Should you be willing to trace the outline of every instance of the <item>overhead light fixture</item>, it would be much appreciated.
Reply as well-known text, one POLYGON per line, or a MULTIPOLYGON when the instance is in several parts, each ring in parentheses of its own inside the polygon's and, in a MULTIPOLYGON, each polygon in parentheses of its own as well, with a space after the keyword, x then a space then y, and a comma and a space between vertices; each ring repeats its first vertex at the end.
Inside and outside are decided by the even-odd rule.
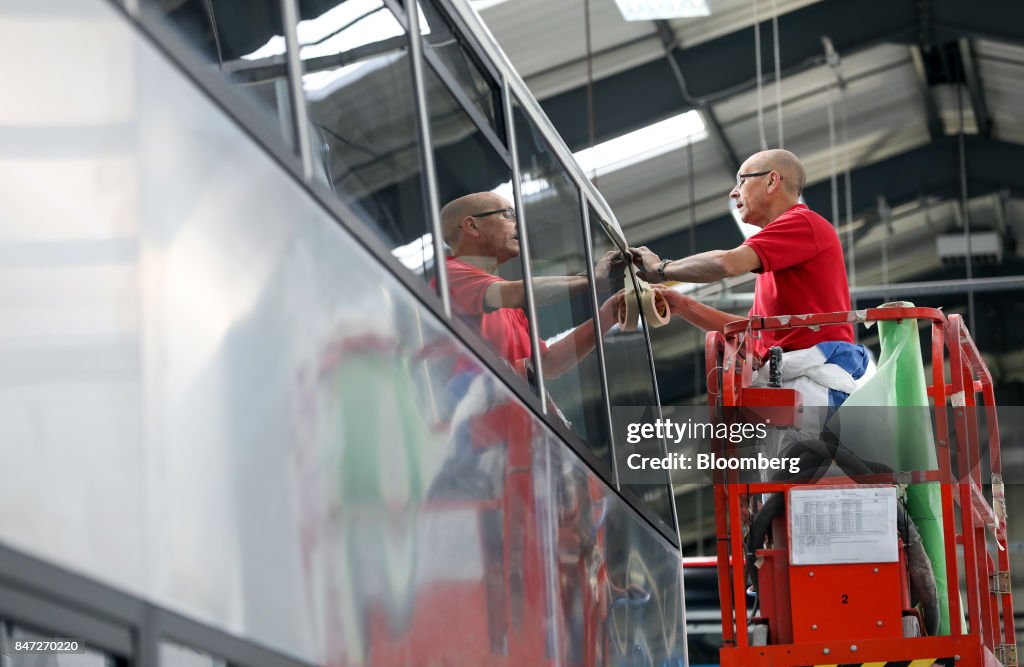
POLYGON ((702 118, 696 110, 691 110, 684 113, 607 141, 575 153, 574 157, 586 173, 595 176, 618 170, 679 148, 690 142, 695 142, 708 137, 702 118))
POLYGON ((700 17, 709 16, 711 12, 706 0, 615 0, 618 7, 625 21, 646 21, 664 19, 700 17))

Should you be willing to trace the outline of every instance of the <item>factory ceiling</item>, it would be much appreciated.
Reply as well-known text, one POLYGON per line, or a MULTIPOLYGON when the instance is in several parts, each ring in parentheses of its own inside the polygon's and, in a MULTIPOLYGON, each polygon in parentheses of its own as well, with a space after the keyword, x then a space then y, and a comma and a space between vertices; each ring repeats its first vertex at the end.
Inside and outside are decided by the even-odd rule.
MULTIPOLYGON (((729 211, 728 197, 739 162, 763 147, 783 146, 801 157, 808 171, 807 204, 837 224, 848 256, 854 255, 853 282, 870 303, 882 283, 965 279, 967 262, 941 256, 934 237, 953 234, 995 232, 1002 249, 997 259, 972 257, 971 277, 1024 276, 1024 261, 1018 259, 1016 240, 1024 224, 1024 28, 1018 0, 818 0, 708 0, 710 15, 697 18, 626 22, 613 0, 493 0, 479 7, 481 17, 537 98, 570 149, 576 152, 690 110, 697 110, 706 130, 678 146, 623 167, 593 174, 631 243, 644 243, 667 258, 738 244, 743 238, 729 211)), ((916 298, 921 305, 940 305, 952 310, 977 309, 975 327, 992 330, 992 354, 1016 350, 1015 338, 979 321, 998 314, 1000 293, 988 294, 980 281, 976 295, 955 284, 916 298)), ((676 344, 658 360, 675 373, 693 357, 693 348, 676 344)), ((751 281, 740 281, 729 292, 750 291, 751 281)))

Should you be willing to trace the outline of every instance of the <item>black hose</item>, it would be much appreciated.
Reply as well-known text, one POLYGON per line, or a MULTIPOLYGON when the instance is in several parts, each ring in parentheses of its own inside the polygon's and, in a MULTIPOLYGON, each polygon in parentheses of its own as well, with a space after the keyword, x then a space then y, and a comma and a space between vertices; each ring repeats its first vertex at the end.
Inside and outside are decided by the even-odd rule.
MULTIPOLYGON (((784 469, 777 472, 772 478, 773 482, 814 483, 825 474, 833 461, 849 476, 894 472, 891 468, 881 463, 863 460, 847 448, 841 446, 832 434, 823 434, 823 439, 798 441, 787 450, 787 456, 799 458, 799 472, 793 474, 784 469)), ((934 637, 939 625, 939 609, 936 584, 930 561, 924 550, 919 533, 901 501, 897 505, 897 520, 898 532, 904 544, 912 600, 922 606, 926 633, 934 637)), ((753 518, 747 540, 746 572, 748 580, 759 596, 759 588, 756 565, 756 551, 763 545, 773 519, 784 510, 784 493, 773 493, 753 518)))
POLYGON ((898 504, 898 522, 899 532, 904 544, 912 601, 921 605, 925 626, 925 631, 928 636, 936 636, 940 622, 940 611, 936 581, 931 563, 925 549, 919 532, 901 500, 898 504))

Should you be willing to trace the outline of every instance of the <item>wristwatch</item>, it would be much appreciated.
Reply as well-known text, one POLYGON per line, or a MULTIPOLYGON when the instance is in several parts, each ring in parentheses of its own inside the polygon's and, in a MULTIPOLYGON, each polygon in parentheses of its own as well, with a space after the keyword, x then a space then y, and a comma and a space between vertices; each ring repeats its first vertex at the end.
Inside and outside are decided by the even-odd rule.
POLYGON ((657 268, 657 274, 662 282, 666 281, 667 277, 665 273, 665 266, 673 260, 666 259, 662 259, 657 268))

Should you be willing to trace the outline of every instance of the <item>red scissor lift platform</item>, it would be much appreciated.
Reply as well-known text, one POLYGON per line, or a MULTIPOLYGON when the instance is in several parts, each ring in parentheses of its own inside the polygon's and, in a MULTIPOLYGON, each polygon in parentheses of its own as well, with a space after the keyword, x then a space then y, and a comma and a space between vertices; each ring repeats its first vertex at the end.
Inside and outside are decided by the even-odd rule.
MULTIPOLYGON (((953 663, 959 667, 1017 665, 1009 571, 1001 460, 992 377, 959 314, 947 317, 937 308, 889 307, 827 314, 751 318, 728 324, 723 332, 709 332, 706 340, 708 394, 713 420, 752 409, 763 416, 768 409, 775 418, 795 417, 801 397, 792 390, 750 387, 755 361, 751 346, 743 343, 760 336, 760 331, 912 319, 931 325, 931 382, 927 389, 935 410, 949 411, 958 445, 957 471, 951 460, 949 419, 935 418, 936 470, 912 470, 856 478, 859 484, 889 485, 938 481, 940 488, 947 588, 936 593, 946 596, 950 619, 950 635, 906 637, 892 626, 873 621, 869 630, 857 618, 860 608, 831 606, 830 585, 845 578, 862 595, 869 591, 869 605, 881 610, 894 604, 907 608, 906 586, 867 586, 861 570, 844 565, 816 565, 813 595, 805 582, 797 586, 779 573, 788 568, 787 544, 773 544, 773 549, 758 550, 762 572, 773 572, 773 582, 762 582, 773 597, 774 614, 764 611, 774 625, 766 645, 751 645, 744 536, 750 526, 750 501, 756 502, 766 493, 790 493, 797 485, 791 483, 741 483, 736 471, 716 471, 714 493, 723 645, 719 658, 723 667, 893 664, 921 666, 953 663), (820 618, 845 628, 824 640, 792 630, 794 619, 820 618), (983 495, 978 412, 983 410, 991 469, 992 502, 983 495), (959 623, 963 613, 959 586, 961 572, 966 583, 966 631, 959 623), (773 569, 762 567, 765 560, 784 561, 773 569), (962 568, 958 562, 958 546, 963 548, 962 568), (948 351, 949 383, 945 377, 948 351)), ((905 573, 895 572, 899 564, 884 564, 905 582, 905 573)), ((817 484, 836 484, 836 478, 826 478, 817 484)), ((729 443, 719 443, 727 455, 729 443)))

